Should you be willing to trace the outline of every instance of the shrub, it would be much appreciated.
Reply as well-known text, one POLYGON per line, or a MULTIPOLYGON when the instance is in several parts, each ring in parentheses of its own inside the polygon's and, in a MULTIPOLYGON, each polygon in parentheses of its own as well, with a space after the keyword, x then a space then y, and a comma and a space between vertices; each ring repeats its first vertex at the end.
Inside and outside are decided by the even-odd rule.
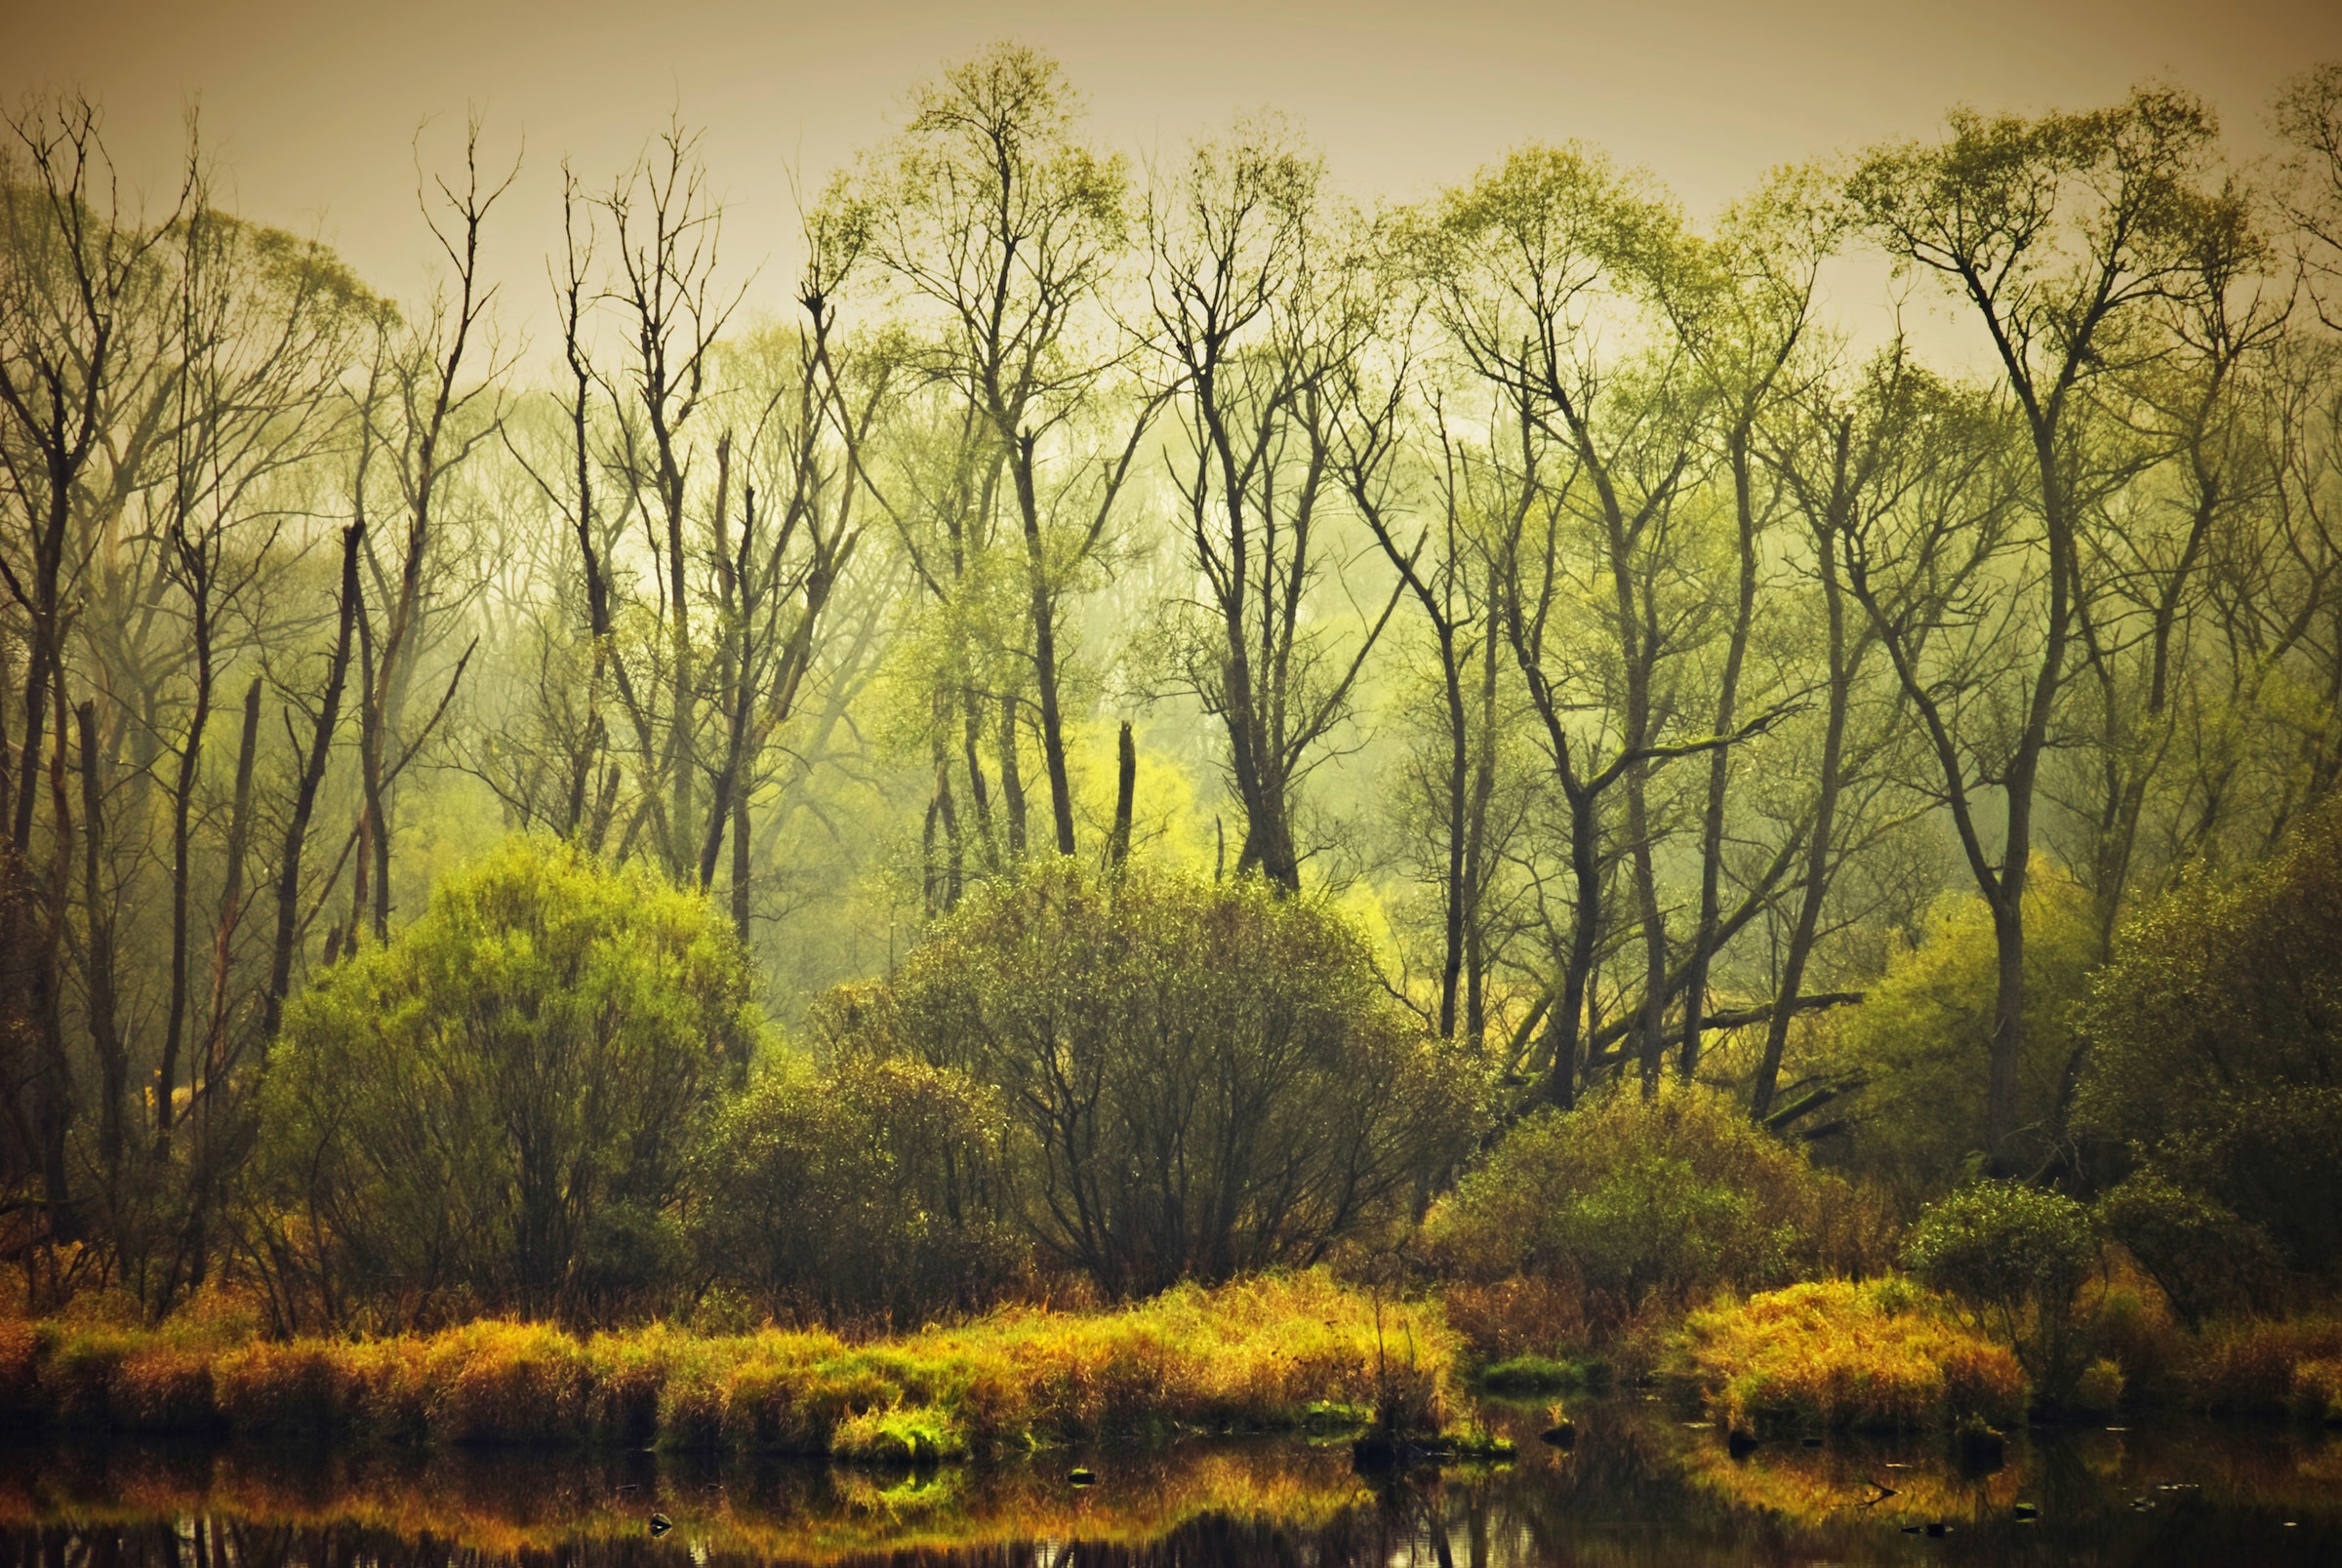
POLYGON ((827 1318, 879 1317, 913 1322, 936 1312, 989 1306, 1027 1278, 1030 1252, 1009 1224, 1002 1142, 1006 1119, 996 1096, 958 1072, 905 1059, 850 1059, 826 1075, 786 1066, 763 1075, 715 1117, 695 1167, 689 1232, 703 1269, 827 1318))
POLYGON ((1402 1215, 1422 1185, 1461 1156, 1476 1124, 1482 1078, 1475 1065, 1426 1033, 1383 988, 1363 937, 1322 900, 1279 896, 1256 876, 1221 883, 1136 864, 1098 878, 1068 858, 1040 858, 1017 877, 985 886, 937 926, 884 985, 833 995, 820 1020, 837 1057, 907 1057, 962 1072, 999 1094, 1014 1124, 1015 1191, 1023 1224, 1040 1248, 1112 1296, 1143 1295, 1187 1277, 1216 1282, 1254 1269, 1317 1262, 1337 1238, 1402 1215))
POLYGON ((260 1179, 263 1211, 303 1218, 268 1255, 306 1260, 305 1296, 326 1310, 350 1300, 412 1323, 443 1300, 572 1311, 635 1286, 679 1254, 666 1221, 699 1122, 722 1085, 737 1078, 758 1027, 740 944, 712 905, 639 868, 610 869, 558 841, 523 835, 441 882, 425 914, 394 938, 330 969, 289 1011, 262 1094, 260 1179))
POLYGON ((2132 1247, 2150 1269, 2172 1268, 2174 1305, 2201 1311, 2237 1304, 2200 1286, 2234 1266, 2266 1295, 2269 1281, 2251 1278, 2272 1257, 2285 1268, 2333 1280, 2342 1276, 2342 801, 2331 802, 2304 822, 2277 854, 2224 885, 2191 882, 2149 906, 2121 932, 2114 957, 2094 976, 2079 1024, 2091 1051, 2090 1068, 2077 1096, 2076 1125, 2119 1163, 2161 1180, 2145 1222, 2147 1248, 2132 1247), (2199 1200, 2192 1213, 2179 1208, 2164 1187, 2199 1200))
POLYGON ((2026 1397, 2023 1371, 2011 1352, 1959 1321, 1940 1302, 1892 1279, 1865 1285, 1842 1281, 1809 1282, 1688 1315, 1679 1337, 1672 1370, 1694 1387, 1715 1418, 1744 1431, 1777 1421, 1808 1427, 1905 1429, 1977 1420, 2005 1424, 2021 1417, 2026 1397))
POLYGON ((1726 1096, 1678 1083, 1648 1104, 1631 1086, 1606 1093, 1566 1113, 1544 1111, 1526 1119, 1429 1215, 1426 1229, 1433 1265, 1465 1287, 1456 1291, 1476 1348, 1490 1357, 1555 1349, 1555 1343, 1516 1344, 1501 1329, 1504 1313, 1481 1310, 1481 1293, 1537 1300, 1541 1320, 1559 1326, 1573 1317, 1543 1298, 1555 1288, 1577 1299, 1575 1322, 1598 1340, 1653 1299, 1676 1304, 1726 1289, 1757 1289, 1811 1271, 1862 1262, 1829 1255, 1825 1212, 1851 1199, 1845 1183, 1813 1170, 1801 1154, 1759 1129, 1726 1096))
POLYGON ((2013 1182, 1986 1181, 1958 1189, 1929 1207, 1915 1226, 1906 1249, 1906 1263, 1922 1280, 1959 1300, 2013 1347, 2044 1393, 2056 1398, 2069 1391, 2072 1369, 2067 1365, 2073 1302, 2097 1262, 2098 1248, 2084 1208, 2066 1195, 2013 1182))
POLYGON ((2099 1415, 2113 1415, 2119 1411, 2126 1384, 2124 1374, 2115 1360, 2102 1357, 2088 1363, 2075 1381, 2069 1402, 2075 1409, 2099 1415))
POLYGON ((2174 1311, 2193 1328, 2210 1314, 2248 1307, 2274 1293, 2284 1265, 2266 1233, 2203 1191, 2181 1188, 2160 1169, 2140 1169, 2101 1196, 2093 1206, 2093 1221, 2106 1235, 2123 1246, 2160 1289, 2174 1311))

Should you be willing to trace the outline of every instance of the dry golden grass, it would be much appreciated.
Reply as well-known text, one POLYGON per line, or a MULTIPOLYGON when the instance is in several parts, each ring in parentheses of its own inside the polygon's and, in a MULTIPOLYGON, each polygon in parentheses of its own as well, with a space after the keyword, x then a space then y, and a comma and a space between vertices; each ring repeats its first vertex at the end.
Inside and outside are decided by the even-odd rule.
POLYGON ((827 1333, 774 1330, 735 1337, 699 1337, 664 1326, 581 1339, 548 1325, 484 1320, 427 1336, 276 1344, 227 1334, 218 1323, 148 1330, 46 1323, 0 1328, 0 1419, 89 1427, 265 1432, 347 1430, 391 1440, 473 1443, 612 1442, 901 1459, 934 1458, 1134 1431, 1296 1428, 1324 1407, 1393 1407, 1417 1425, 1444 1420, 1456 1351, 1437 1309, 1404 1303, 1382 1309, 1322 1272, 1259 1277, 1210 1291, 1187 1286, 1123 1310, 1073 1314, 1022 1307, 962 1325, 854 1345, 827 1333))
POLYGON ((1803 1283, 1689 1314, 1678 1339, 1674 1371, 1694 1385, 1710 1411, 1738 1430, 1784 1422, 1826 1428, 1904 1429, 1952 1424, 1971 1416, 2001 1424, 2021 1418, 2026 1396, 2024 1377, 2012 1352, 1961 1325, 1931 1297, 1898 1279, 1864 1284, 1837 1281, 1803 1283))

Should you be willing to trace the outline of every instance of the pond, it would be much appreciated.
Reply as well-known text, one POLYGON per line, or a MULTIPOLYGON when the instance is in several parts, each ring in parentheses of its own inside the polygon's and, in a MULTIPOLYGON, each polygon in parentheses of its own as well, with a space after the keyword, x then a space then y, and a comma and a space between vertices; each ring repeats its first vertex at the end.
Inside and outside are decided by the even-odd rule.
POLYGON ((1565 1452, 1539 1443, 1543 1407, 1488 1406, 1488 1426, 1521 1443, 1512 1464, 1361 1477, 1346 1445, 1229 1436, 1153 1448, 1055 1451, 1007 1463, 893 1472, 777 1461, 717 1461, 690 1456, 463 1450, 428 1453, 138 1443, 0 1447, 0 1568, 359 1568, 433 1564, 649 1568, 797 1563, 961 1565, 1214 1564, 1339 1565, 1978 1564, 2307 1564, 2342 1562, 2342 1434, 2279 1427, 2157 1423, 2019 1434, 1998 1468, 1960 1465, 1942 1438, 1773 1440, 1736 1457, 1719 1432, 1664 1401, 1626 1395, 1572 1404, 1579 1440, 1565 1452))

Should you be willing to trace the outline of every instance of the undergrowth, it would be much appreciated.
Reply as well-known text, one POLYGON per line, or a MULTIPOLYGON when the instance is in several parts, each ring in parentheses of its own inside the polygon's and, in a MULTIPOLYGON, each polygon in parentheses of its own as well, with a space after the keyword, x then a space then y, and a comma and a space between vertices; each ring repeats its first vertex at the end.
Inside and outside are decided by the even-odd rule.
POLYGON ((1971 1417, 2003 1424, 2022 1418, 2026 1384, 2014 1353, 1958 1321, 1937 1299, 1900 1279, 1864 1283, 1832 1281, 1802 1283, 1694 1312, 1686 1317, 1672 1371, 1694 1387, 1715 1418, 1742 1431, 1779 1424, 1827 1428, 1903 1429, 1947 1426, 1971 1417))
POLYGON ((1019 1307, 960 1325, 854 1345, 821 1330, 704 1337, 664 1325, 581 1339, 549 1325, 487 1320, 422 1337, 269 1342, 227 1328, 0 1322, 0 1425, 253 1433, 343 1432, 403 1443, 597 1443, 825 1454, 870 1460, 934 1459, 1105 1435, 1293 1428, 1324 1423, 1328 1410, 1387 1412, 1411 1428, 1435 1429, 1444 1419, 1455 1360, 1453 1341, 1435 1307, 1374 1302, 1319 1271, 1257 1277, 1210 1291, 1188 1285, 1123 1310, 1078 1314, 1019 1307))

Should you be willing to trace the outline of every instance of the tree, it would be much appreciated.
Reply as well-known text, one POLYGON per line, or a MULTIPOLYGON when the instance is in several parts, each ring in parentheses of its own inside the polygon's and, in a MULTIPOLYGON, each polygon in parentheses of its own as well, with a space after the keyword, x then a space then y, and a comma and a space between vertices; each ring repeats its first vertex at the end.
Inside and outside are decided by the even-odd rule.
MULTIPOLYGON (((1633 261, 1675 225, 1675 216, 1651 190, 1582 148, 1530 146, 1439 202, 1415 240, 1431 308, 1465 371, 1497 401, 1508 442, 1499 466, 1510 490, 1488 543, 1505 632, 1529 695, 1567 819, 1569 909, 1547 1024, 1551 1052, 1544 1092, 1555 1106, 1572 1104, 1581 1070, 1592 1065, 1589 1013, 1604 920, 1605 832, 1618 831, 1642 955, 1629 1057, 1638 1063, 1646 1092, 1655 1095, 1664 1059, 1666 1014, 1685 976, 1673 964, 1656 864, 1663 828, 1651 806, 1652 776, 1666 761, 1732 744, 1770 726, 1778 712, 1756 715, 1727 734, 1690 735, 1663 676, 1697 644, 1707 587, 1688 566, 1691 498, 1701 472, 1705 390, 1638 309, 1633 261), (1606 823, 1605 798, 1614 787, 1624 796, 1623 822, 1606 823)), ((1719 944, 1762 905, 1753 898, 1716 927, 1719 944)))
MULTIPOLYGON (((952 515, 985 525, 1003 487, 1020 544, 1027 615, 1022 654, 1029 660, 1057 854, 1075 852, 1074 810, 1067 748, 1062 633, 1065 595, 1099 553, 1153 408, 1143 408, 1120 442, 1089 440, 1102 412, 1097 403, 1120 356, 1101 342, 1105 288, 1129 235, 1129 178, 1121 158, 1102 155, 1078 140, 1079 101, 1057 62, 1030 49, 1001 43, 951 68, 914 94, 914 113, 902 134, 830 199, 867 237, 868 258, 926 317, 912 363, 958 406, 961 449, 952 515)), ((944 595, 946 580, 924 567, 929 590, 944 595)), ((1010 766, 1014 728, 1003 741, 1002 767, 1010 766)), ((953 533, 953 566, 969 542, 953 533)))
POLYGON ((2008 1169, 2017 1126, 2017 1065, 2023 1050, 2024 893, 2034 852, 2037 786, 2067 677, 2096 445, 2085 433, 2098 382, 2164 351, 2138 319, 2183 284, 2207 214, 2198 182, 2216 130, 2208 109, 2177 89, 2141 89, 2115 108, 2033 120, 1955 112, 1946 141, 1880 148, 1868 155, 1847 185, 1873 235, 1898 262, 1934 272, 1972 306, 2023 422, 2042 601, 2028 629, 2036 639, 2026 661, 1993 679, 1993 701, 2010 719, 1988 734, 1961 727, 1915 655, 1916 625, 1879 623, 1882 643, 1927 731, 1964 859, 1996 920, 1999 967, 1984 1142, 1997 1170, 2008 1169), (1996 856, 1979 811, 1978 793, 1997 793, 2003 823, 1996 856))
MULTIPOLYGON (((1798 391, 1794 362, 1812 323, 1819 269, 1837 245, 1844 219, 1814 170, 1787 171, 1722 216, 1716 238, 1705 240, 1654 228, 1641 241, 1638 268, 1714 402, 1715 433, 1730 487, 1735 580, 1716 688, 1713 735, 1731 736, 1756 704, 1747 703, 1748 660, 1757 618, 1762 534, 1775 509, 1759 451, 1759 427, 1798 391)), ((1738 747, 1719 744, 1709 749, 1705 799, 1700 817, 1698 914, 1685 961, 1679 1067, 1692 1077, 1699 1064, 1708 1009, 1711 966, 1723 943, 1722 888, 1730 784, 1738 747)), ((1794 980, 1773 1002, 1773 1016, 1784 1025, 1797 1004, 1794 980)), ((1827 845, 1826 807, 1818 803, 1811 841, 1827 845)), ((1835 612, 1835 578, 1824 569, 1825 598, 1835 612)), ((1830 674, 1843 674, 1842 636, 1830 674)))
POLYGON ((1402 1215, 1421 1185, 1461 1155, 1475 1127, 1475 1069, 1451 1050, 1424 1038, 1382 988, 1357 932, 1318 902, 1277 894, 1257 876, 1216 884, 1134 863, 1102 879, 1064 858, 1036 861, 1021 877, 978 888, 882 985, 831 999, 831 1038, 859 1055, 902 1055, 965 1073, 1001 1095, 1016 1132, 1016 1193, 1024 1225, 1041 1249, 1116 1297, 1148 1294, 1187 1277, 1217 1281, 1254 1268, 1313 1264, 1340 1238, 1402 1215))
POLYGON ((725 1089, 741 1082, 760 1029, 739 941, 717 907, 645 868, 612 869, 558 840, 522 835, 442 883, 424 914, 384 944, 367 944, 291 1004, 263 1091, 256 1208, 263 1246, 290 1317, 339 1322, 350 1308, 412 1323, 464 1302, 572 1313, 589 1307, 595 1267, 593 1220, 614 1210, 671 1226, 698 1126, 725 1089))
POLYGON ((1347 411, 1338 382, 1347 363, 1366 350, 1365 276, 1323 236, 1322 166, 1279 121, 1240 121, 1224 140, 1198 144, 1177 176, 1161 181, 1149 197, 1150 302, 1180 439, 1169 461, 1204 595, 1199 627, 1184 658, 1188 681, 1227 730, 1229 772, 1246 823, 1236 865, 1296 893, 1302 857, 1294 832, 1295 794, 1328 734, 1343 717, 1362 666, 1397 602, 1396 595, 1347 651, 1314 625, 1314 589, 1327 572, 1337 426, 1347 411))
MULTIPOLYGON (((153 257, 170 228, 125 211, 100 131, 100 110, 85 98, 32 103, 6 121, 5 160, 0 162, 0 215, 7 246, 0 269, 0 450, 11 503, 0 544, 0 579, 22 624, 27 656, 22 678, 17 761, 0 784, 5 828, 0 986, 17 1014, 6 1048, 12 1133, 38 1173, 50 1235, 72 1240, 83 1226, 72 1198, 65 1145, 76 1111, 60 1001, 72 811, 65 785, 65 642, 74 590, 95 541, 74 524, 77 500, 96 488, 104 460, 117 454, 105 438, 135 377, 138 326, 166 275, 153 257), (47 869, 37 863, 36 827, 45 782, 52 804, 47 869)), ((0 769, 9 766, 0 736, 0 769)))

